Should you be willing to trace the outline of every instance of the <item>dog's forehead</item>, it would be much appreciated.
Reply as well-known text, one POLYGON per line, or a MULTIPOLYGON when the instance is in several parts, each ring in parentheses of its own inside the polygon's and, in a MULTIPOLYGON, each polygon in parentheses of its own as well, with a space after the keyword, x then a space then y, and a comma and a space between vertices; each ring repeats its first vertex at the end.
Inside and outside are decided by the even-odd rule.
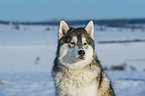
POLYGON ((71 40, 76 42, 80 40, 85 42, 86 40, 85 36, 86 38, 85 34, 86 36, 86 31, 82 28, 75 28, 77 29, 73 28, 74 29, 70 30, 69 35, 71 38, 71 40))
POLYGON ((83 43, 87 41, 86 38, 87 37, 82 36, 82 41, 83 43))
POLYGON ((73 36, 72 39, 73 42, 77 42, 78 40, 77 36, 73 36))
POLYGON ((68 33, 70 34, 78 36, 79 35, 85 34, 86 32, 84 28, 71 28, 70 32, 68 33))
POLYGON ((86 41, 87 43, 87 38, 86 37, 82 35, 81 38, 79 38, 76 36, 72 36, 72 37, 71 41, 76 42, 74 43, 79 42, 85 43, 86 41))
POLYGON ((73 38, 74 37, 75 37, 79 38, 84 36, 84 38, 87 34, 88 35, 84 28, 73 28, 69 31, 71 32, 68 32, 68 35, 73 38))

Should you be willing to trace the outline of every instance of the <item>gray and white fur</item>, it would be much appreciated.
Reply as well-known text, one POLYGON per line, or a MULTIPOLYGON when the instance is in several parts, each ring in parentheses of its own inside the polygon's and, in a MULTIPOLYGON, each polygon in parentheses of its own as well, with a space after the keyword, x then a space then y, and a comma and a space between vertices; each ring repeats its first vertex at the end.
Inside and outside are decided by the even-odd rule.
POLYGON ((95 47, 93 37, 94 30, 94 26, 93 21, 91 21, 83 28, 73 28, 69 27, 67 23, 63 20, 60 23, 58 37, 58 45, 56 55, 56 57, 54 61, 54 65, 52 71, 52 75, 55 83, 56 91, 56 96, 115 96, 113 89, 111 85, 111 82, 106 75, 103 70, 97 57, 95 53, 95 47))

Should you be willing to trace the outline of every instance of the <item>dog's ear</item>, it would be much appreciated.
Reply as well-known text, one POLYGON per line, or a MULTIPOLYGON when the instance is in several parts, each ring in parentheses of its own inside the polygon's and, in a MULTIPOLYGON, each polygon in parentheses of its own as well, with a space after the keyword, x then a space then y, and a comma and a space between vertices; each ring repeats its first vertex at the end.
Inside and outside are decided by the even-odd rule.
POLYGON ((84 29, 85 29, 92 39, 93 39, 94 29, 94 24, 92 20, 90 21, 89 22, 85 27, 84 29))
POLYGON ((63 20, 61 20, 60 23, 58 36, 59 39, 65 35, 70 28, 69 27, 67 23, 63 20))

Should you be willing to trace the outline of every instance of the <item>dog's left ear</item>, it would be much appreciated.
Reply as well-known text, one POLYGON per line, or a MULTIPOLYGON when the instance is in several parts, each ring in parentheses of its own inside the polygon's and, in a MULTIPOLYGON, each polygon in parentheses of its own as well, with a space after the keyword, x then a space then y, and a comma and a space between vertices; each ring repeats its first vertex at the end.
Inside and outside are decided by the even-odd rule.
POLYGON ((63 20, 61 20, 60 23, 58 36, 59 39, 65 35, 70 28, 69 27, 67 23, 63 20))
POLYGON ((84 29, 85 29, 92 39, 93 39, 94 29, 94 24, 92 20, 90 21, 89 22, 85 27, 84 29))

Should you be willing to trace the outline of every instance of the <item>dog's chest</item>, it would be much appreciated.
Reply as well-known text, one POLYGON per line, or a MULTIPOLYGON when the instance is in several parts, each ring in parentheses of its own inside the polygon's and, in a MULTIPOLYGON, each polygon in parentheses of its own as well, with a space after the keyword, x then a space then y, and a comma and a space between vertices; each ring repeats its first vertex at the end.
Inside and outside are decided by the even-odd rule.
POLYGON ((86 70, 75 71, 73 70, 74 71, 69 71, 64 73, 58 72, 55 79, 56 81, 56 85, 59 90, 61 90, 61 93, 60 91, 59 96, 66 96, 64 95, 71 96, 97 96, 97 88, 98 84, 97 86, 96 75, 98 73, 94 72, 93 72, 86 70))

